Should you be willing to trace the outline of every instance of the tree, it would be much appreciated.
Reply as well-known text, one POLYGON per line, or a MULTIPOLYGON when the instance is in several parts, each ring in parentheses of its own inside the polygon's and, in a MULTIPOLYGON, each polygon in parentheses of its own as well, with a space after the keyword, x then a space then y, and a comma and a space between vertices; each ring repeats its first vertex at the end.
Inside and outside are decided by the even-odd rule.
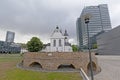
POLYGON ((78 50, 78 49, 77 45, 72 45, 72 48, 73 52, 77 52, 78 50))
POLYGON ((97 49, 97 44, 93 44, 93 48, 92 46, 93 49, 97 49))
POLYGON ((43 46, 43 44, 40 40, 40 39, 36 37, 32 37, 32 39, 31 40, 27 42, 27 47, 28 51, 33 52, 37 52, 41 50, 42 50, 43 46))

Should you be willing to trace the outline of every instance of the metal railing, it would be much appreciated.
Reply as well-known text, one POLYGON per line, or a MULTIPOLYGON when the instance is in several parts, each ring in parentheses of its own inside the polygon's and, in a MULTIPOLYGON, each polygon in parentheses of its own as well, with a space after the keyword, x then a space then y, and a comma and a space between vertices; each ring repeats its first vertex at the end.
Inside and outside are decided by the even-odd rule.
POLYGON ((80 70, 81 77, 82 75, 83 80, 90 80, 82 68, 80 70))

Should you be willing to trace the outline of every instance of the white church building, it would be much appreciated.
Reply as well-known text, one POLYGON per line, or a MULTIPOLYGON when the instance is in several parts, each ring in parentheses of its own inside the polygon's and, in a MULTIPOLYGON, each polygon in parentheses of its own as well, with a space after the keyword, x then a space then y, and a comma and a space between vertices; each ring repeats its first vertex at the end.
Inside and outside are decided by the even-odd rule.
POLYGON ((47 52, 72 52, 72 48, 71 45, 68 40, 70 40, 68 38, 69 36, 67 32, 67 31, 66 29, 64 33, 62 33, 62 31, 58 28, 60 27, 56 27, 56 28, 53 32, 50 37, 50 43, 49 43, 46 45, 44 50, 42 51, 47 52))

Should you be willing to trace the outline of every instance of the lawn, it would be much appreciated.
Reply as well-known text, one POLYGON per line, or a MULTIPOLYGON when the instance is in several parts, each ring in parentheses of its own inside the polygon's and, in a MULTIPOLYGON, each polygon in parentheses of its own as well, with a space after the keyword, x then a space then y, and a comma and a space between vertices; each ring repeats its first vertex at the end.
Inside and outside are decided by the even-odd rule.
POLYGON ((18 54, 10 54, 4 55, 6 54, 2 55, 0 53, 0 80, 82 80, 80 74, 81 73, 73 72, 68 72, 70 73, 66 72, 40 72, 32 71, 22 70, 18 68, 16 68, 16 64, 20 62, 22 59, 22 57, 18 54))

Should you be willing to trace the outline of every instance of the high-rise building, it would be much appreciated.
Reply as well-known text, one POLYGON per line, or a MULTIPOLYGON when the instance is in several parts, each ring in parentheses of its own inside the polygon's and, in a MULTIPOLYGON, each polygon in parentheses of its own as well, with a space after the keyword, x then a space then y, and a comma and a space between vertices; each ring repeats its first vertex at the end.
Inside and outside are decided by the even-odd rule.
POLYGON ((10 31, 7 31, 6 38, 6 42, 8 42, 13 43, 14 41, 14 39, 15 33, 10 31))
POLYGON ((94 6, 87 6, 83 9, 81 14, 79 18, 78 18, 76 23, 77 35, 77 40, 79 48, 82 49, 87 48, 88 41, 87 30, 87 25, 85 24, 84 17, 86 14, 90 14, 91 16, 91 17, 88 24, 88 29, 90 40, 92 37, 92 40, 94 40, 97 38, 93 39, 94 35, 96 35, 102 31, 104 32, 105 30, 105 32, 109 30, 111 30, 111 25, 109 13, 108 9, 107 4, 100 4, 102 5, 94 6))
POLYGON ((14 43, 14 39, 15 33, 13 32, 7 31, 6 37, 6 41, 0 41, 0 53, 20 53, 21 52, 21 48, 20 44, 18 44, 14 43))

